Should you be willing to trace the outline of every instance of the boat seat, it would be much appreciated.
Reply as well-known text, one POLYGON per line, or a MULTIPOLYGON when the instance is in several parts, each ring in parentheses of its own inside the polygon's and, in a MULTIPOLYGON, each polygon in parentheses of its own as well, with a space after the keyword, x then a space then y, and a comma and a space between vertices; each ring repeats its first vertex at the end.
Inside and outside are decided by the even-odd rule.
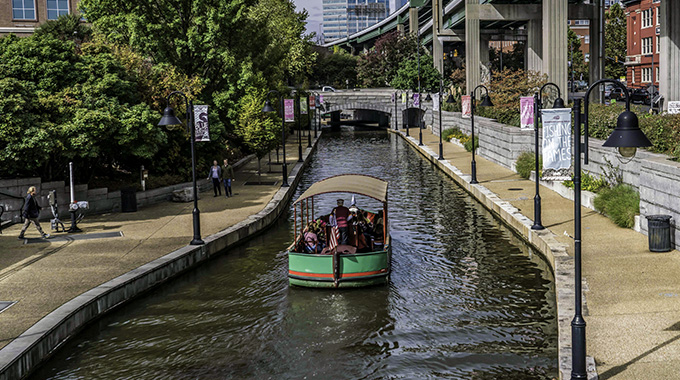
MULTIPOLYGON (((349 245, 338 245, 337 247, 337 251, 342 254, 355 254, 357 250, 357 248, 353 246, 349 245)), ((327 246, 322 252, 321 254, 325 254, 328 255, 332 254, 333 250, 329 249, 327 246)))

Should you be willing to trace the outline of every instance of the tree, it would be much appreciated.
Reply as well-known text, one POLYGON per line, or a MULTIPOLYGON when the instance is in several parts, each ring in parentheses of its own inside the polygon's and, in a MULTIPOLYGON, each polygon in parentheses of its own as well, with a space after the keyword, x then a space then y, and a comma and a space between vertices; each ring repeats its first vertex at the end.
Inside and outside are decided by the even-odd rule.
MULTIPOLYGON (((417 42, 415 37, 410 34, 404 35, 396 31, 383 35, 377 40, 373 48, 365 54, 360 57, 358 67, 358 77, 360 83, 366 87, 382 87, 387 85, 393 81, 401 64, 405 61, 416 56, 417 50, 417 42)), ((424 49, 421 48, 421 54, 424 54, 424 49)))
POLYGON ((622 7, 618 3, 614 3, 610 8, 606 14, 605 35, 605 53, 606 57, 605 72, 605 77, 610 78, 619 78, 626 76, 626 69, 624 65, 627 51, 627 26, 625 13, 622 7))
POLYGON ((587 80, 588 76, 588 66, 585 61, 583 53, 581 50, 581 44, 580 37, 570 28, 568 28, 568 38, 569 60, 571 62, 571 66, 569 67, 570 73, 569 78, 571 78, 571 73, 573 69, 573 71, 575 80, 581 80, 581 78, 586 78, 583 80, 587 80))
POLYGON ((353 87, 357 85, 357 67, 358 57, 353 56, 341 49, 333 49, 333 52, 320 52, 314 65, 312 80, 318 87, 325 85, 337 87, 342 87, 348 85, 353 87))
MULTIPOLYGON (((410 58, 400 64, 398 68, 397 73, 391 84, 394 88, 401 89, 407 89, 418 92, 418 58, 410 58)), ((432 57, 428 54, 424 54, 420 56, 420 84, 421 92, 427 92, 431 90, 439 89, 441 75, 434 66, 432 57)))

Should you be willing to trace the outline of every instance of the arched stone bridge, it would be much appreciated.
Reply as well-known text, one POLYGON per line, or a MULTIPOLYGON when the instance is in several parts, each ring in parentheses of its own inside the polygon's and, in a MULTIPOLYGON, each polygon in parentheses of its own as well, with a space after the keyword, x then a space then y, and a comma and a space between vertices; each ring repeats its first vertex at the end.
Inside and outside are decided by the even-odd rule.
MULTIPOLYGON (((394 128, 396 127, 395 122, 399 123, 399 127, 404 124, 403 119, 403 111, 409 108, 416 110, 413 106, 411 97, 412 93, 408 92, 408 104, 403 104, 401 100, 401 91, 396 91, 393 89, 369 89, 365 90, 344 90, 336 92, 323 92, 325 112, 330 113, 349 110, 358 111, 366 110, 371 111, 376 111, 388 115, 390 120, 389 124, 394 128), (396 94, 396 106, 391 97, 396 94), (394 116, 396 110, 397 117, 394 116)), ((424 114, 431 108, 431 104, 422 104, 422 108, 421 112, 424 114)), ((410 125, 415 126, 415 120, 411 120, 410 125)))

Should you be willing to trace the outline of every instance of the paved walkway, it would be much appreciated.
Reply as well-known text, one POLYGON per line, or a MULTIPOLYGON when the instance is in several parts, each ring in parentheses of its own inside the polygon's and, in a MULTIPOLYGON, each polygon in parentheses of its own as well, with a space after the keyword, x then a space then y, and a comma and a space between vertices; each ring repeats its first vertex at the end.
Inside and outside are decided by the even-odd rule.
MULTIPOLYGON (((90 289, 186 245, 190 242, 193 236, 192 217, 193 202, 185 203, 166 202, 139 209, 133 213, 116 213, 87 216, 79 225, 86 234, 121 231, 123 236, 98 239, 65 241, 61 239, 36 241, 26 244, 17 238, 21 225, 15 225, 4 230, 0 238, 0 301, 16 301, 17 303, 0 313, 0 348, 5 346, 31 326, 55 309, 76 296, 90 289)), ((276 182, 275 185, 245 185, 246 182, 258 182, 257 159, 252 160, 235 173, 235 181, 232 186, 234 197, 227 198, 223 195, 215 198, 212 191, 202 193, 198 203, 201 217, 201 232, 203 237, 216 233, 240 222, 263 209, 281 187, 281 165, 272 165, 272 173, 268 172, 267 157, 262 162, 262 182, 276 182)), ((286 146, 289 173, 297 163, 298 155, 297 137, 291 135, 286 146)), ((26 238, 38 238, 37 232, 32 225, 26 233, 26 238)), ((48 232, 50 222, 42 222, 42 227, 48 232)), ((303 149, 307 148, 306 136, 303 140, 303 149)), ((64 232, 52 237, 68 236, 64 232)), ((272 156, 275 163, 275 152, 272 156)))
MULTIPOLYGON (((599 379, 680 379, 680 252, 654 253, 648 251, 647 237, 630 229, 619 228, 604 216, 587 208, 582 208, 582 251, 587 305, 583 313, 587 324, 587 355, 595 358, 599 379)), ((477 176, 479 183, 520 210, 522 214, 533 220, 534 182, 522 179, 515 172, 477 156, 477 176)), ((573 240, 563 233, 573 234, 573 202, 541 186, 543 225, 550 229, 559 241, 569 245, 568 252, 573 257, 573 240)), ((444 143, 444 158, 469 176, 471 153, 452 143, 444 143)), ((422 142, 435 152, 438 152, 439 137, 424 129, 422 142)), ((412 127, 410 135, 418 139, 418 130, 412 127)))

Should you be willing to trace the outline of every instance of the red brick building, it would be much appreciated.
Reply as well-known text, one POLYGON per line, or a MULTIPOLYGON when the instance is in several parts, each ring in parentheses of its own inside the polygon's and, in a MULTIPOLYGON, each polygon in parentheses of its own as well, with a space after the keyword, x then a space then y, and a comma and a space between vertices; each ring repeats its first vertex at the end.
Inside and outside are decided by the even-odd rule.
POLYGON ((625 63, 627 68, 627 82, 630 87, 639 87, 646 88, 653 83, 658 88, 659 69, 660 25, 659 7, 662 0, 630 0, 621 2, 625 7, 627 22, 627 54, 625 63))
POLYGON ((50 20, 55 20, 62 15, 76 13, 79 0, 0 0, 0 36, 12 33, 22 36, 30 35, 40 25, 50 20))

